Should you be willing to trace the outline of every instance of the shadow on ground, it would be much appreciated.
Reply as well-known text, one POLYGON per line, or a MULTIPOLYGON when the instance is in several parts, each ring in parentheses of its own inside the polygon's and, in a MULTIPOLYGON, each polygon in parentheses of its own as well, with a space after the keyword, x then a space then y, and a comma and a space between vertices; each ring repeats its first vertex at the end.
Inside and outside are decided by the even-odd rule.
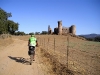
POLYGON ((16 61, 16 62, 28 65, 31 64, 29 62, 30 58, 17 57, 8 56, 9 58, 16 61))

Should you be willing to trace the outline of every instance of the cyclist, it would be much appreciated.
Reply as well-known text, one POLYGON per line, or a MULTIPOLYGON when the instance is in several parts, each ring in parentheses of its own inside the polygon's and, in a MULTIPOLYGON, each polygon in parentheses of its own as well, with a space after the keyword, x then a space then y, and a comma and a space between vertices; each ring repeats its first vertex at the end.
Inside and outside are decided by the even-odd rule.
POLYGON ((33 54, 33 55, 33 61, 35 61, 34 57, 35 59, 35 54, 36 46, 38 46, 37 39, 36 40, 35 35, 31 35, 31 36, 28 41, 29 50, 28 53, 29 55, 33 54), (33 50, 31 52, 31 50, 30 48, 32 47, 33 50), (33 51, 33 53, 32 52, 33 51))

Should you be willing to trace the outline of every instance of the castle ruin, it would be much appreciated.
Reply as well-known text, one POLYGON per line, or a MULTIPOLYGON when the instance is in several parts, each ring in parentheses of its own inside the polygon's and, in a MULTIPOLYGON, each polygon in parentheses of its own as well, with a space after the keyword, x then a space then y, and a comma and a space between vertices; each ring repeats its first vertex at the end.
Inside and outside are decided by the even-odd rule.
MULTIPOLYGON (((53 33, 59 35, 61 35, 71 33, 75 35, 76 33, 76 26, 75 25, 71 25, 71 27, 66 28, 68 27, 63 27, 62 25, 62 21, 58 21, 58 27, 54 28, 54 32, 53 33)), ((52 34, 52 30, 50 27, 50 24, 48 27, 48 34, 52 34)))
POLYGON ((50 25, 48 25, 48 34, 52 34, 52 28, 51 30, 50 25))

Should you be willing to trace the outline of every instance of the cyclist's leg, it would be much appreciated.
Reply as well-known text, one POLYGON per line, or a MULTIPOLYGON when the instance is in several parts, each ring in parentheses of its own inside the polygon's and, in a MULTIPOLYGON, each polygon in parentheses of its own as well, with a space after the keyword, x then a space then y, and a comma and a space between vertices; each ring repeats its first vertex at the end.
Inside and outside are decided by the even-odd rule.
POLYGON ((33 59, 34 62, 35 60, 35 49, 37 48, 34 48, 33 59))
POLYGON ((30 46, 28 46, 28 54, 30 57, 30 46))

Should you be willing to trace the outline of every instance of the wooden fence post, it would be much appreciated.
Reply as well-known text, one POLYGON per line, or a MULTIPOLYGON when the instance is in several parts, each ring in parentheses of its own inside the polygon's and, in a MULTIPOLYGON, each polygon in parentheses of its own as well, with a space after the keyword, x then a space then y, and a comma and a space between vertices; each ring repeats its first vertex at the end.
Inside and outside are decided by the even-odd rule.
POLYGON ((49 49, 49 37, 48 39, 47 50, 49 49))
POLYGON ((67 38, 68 45, 67 46, 67 70, 68 68, 68 64, 69 60, 68 62, 69 50, 69 35, 67 38))
POLYGON ((40 40, 40 46, 41 44, 41 38, 40 40))
POLYGON ((44 48, 45 46, 45 37, 44 39, 44 48))
POLYGON ((55 37, 54 39, 54 54, 55 52, 55 37))
POLYGON ((42 41, 42 48, 43 46, 43 39, 42 41))

